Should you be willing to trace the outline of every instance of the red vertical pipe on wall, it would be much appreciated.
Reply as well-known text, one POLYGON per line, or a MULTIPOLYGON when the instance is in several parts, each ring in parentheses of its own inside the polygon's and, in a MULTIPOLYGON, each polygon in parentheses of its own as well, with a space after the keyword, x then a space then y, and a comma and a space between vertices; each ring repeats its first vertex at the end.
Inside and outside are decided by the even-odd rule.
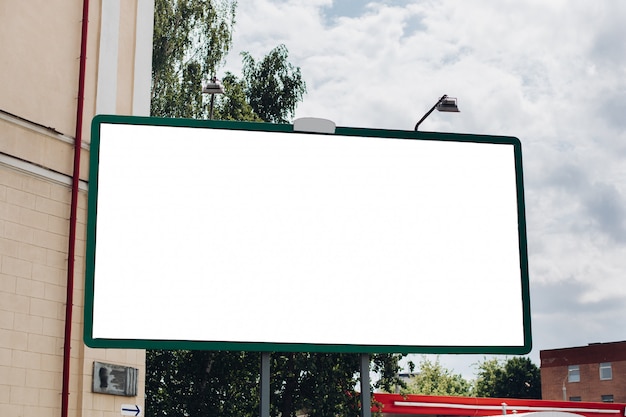
POLYGON ((72 181, 69 227, 68 252, 66 306, 63 363, 61 417, 67 417, 69 410, 69 393, 71 346, 71 338, 73 303, 76 238, 77 214, 80 177, 80 161, 82 141, 84 99, 87 44, 89 0, 83 0, 83 6, 80 55, 79 62, 79 73, 74 147, 74 161, 72 181))

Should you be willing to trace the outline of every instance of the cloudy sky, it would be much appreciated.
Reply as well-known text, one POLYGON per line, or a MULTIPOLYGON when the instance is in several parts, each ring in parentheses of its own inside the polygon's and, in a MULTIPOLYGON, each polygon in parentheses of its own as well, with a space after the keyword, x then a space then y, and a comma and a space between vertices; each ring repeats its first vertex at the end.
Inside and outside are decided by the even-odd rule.
MULTIPOLYGON (((626 340, 626 24, 626 2, 618 0, 515 0, 399 0, 395 1, 321 0, 241 0, 238 5, 233 48, 224 69, 240 73, 239 51, 248 51, 258 60, 280 43, 287 45, 290 61, 301 68, 308 90, 295 115, 332 119, 339 126, 412 130, 415 124, 443 93, 457 98, 461 113, 432 113, 419 130, 514 136, 522 141, 524 168, 531 289, 533 348, 530 357, 539 366, 539 350, 626 340)), ((484 357, 480 356, 441 356, 442 364, 468 377, 474 377, 472 364, 484 357)))

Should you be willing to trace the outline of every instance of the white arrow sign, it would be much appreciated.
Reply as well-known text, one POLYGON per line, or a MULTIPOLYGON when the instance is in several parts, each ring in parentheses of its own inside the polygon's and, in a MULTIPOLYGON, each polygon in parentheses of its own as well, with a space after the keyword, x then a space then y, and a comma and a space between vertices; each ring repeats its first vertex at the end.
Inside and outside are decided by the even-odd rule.
POLYGON ((138 405, 122 404, 121 409, 121 415, 124 416, 140 416, 141 414, 141 409, 138 405))

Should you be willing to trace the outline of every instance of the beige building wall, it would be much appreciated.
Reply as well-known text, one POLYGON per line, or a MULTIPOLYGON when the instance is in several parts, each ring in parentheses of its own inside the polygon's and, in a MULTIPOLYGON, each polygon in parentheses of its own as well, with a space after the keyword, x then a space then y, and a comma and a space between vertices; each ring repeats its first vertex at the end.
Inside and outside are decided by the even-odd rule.
POLYGON ((109 113, 148 115, 153 0, 88 0, 89 9, 84 97, 82 138, 76 231, 71 341, 65 340, 68 275, 68 252, 76 133, 80 58, 81 54, 83 0, 0 0, 0 160, 0 416, 43 417, 62 416, 64 349, 66 342, 70 342, 68 417, 111 417, 121 415, 121 404, 136 404, 144 409, 145 352, 140 350, 91 349, 83 344, 83 318, 86 226, 90 131, 91 120, 100 107, 109 113), (92 393, 93 361, 139 368, 138 395, 130 397, 92 393))

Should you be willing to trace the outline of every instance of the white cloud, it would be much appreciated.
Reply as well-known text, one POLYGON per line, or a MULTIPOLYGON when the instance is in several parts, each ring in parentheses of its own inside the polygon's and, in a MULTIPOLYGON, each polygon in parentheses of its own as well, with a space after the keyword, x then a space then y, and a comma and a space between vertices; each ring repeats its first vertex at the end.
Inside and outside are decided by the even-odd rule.
POLYGON ((433 113, 420 127, 424 130, 518 136, 523 143, 531 277, 535 326, 533 355, 538 359, 538 349, 623 339, 626 328, 623 319, 626 294, 623 275, 626 271, 626 52, 625 2, 603 1, 544 1, 434 0, 394 2, 381 1, 357 4, 340 2, 335 14, 330 0, 257 0, 239 3, 233 51, 228 64, 237 72, 238 52, 244 50, 259 58, 281 42, 289 48, 291 62, 300 66, 309 90, 296 115, 328 118, 343 126, 410 129, 443 93, 459 98, 460 114, 433 113), (566 313, 559 313, 559 307, 575 311, 578 322, 563 326, 566 313), (569 291, 573 297, 567 303, 558 295, 569 291), (603 302, 615 306, 610 310, 597 309, 603 302), (547 303, 552 305, 552 313, 545 313, 547 303))

